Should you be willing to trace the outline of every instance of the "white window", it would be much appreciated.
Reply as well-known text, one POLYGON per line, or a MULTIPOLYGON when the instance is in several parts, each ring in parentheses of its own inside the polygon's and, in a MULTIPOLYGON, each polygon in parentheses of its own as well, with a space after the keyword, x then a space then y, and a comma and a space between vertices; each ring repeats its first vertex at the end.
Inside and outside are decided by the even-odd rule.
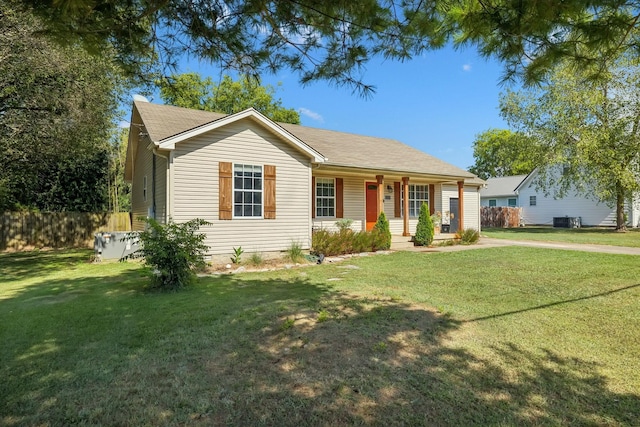
POLYGON ((514 198, 509 198, 508 201, 508 206, 511 207, 516 207, 517 205, 517 200, 514 198))
MULTIPOLYGON (((409 217, 419 217, 420 209, 423 203, 429 203, 429 185, 409 185, 409 217)), ((401 206, 404 206, 404 186, 402 186, 401 201, 401 206)))
POLYGON ((315 178, 316 210, 316 217, 335 217, 335 181, 331 178, 315 178))
POLYGON ((143 190, 142 188, 143 194, 143 201, 147 202, 147 175, 143 176, 143 190))
POLYGON ((529 205, 532 206, 536 206, 537 202, 536 200, 536 196, 530 196, 529 205))
POLYGON ((262 217, 263 189, 263 181, 262 166, 239 164, 234 164, 233 179, 233 190, 234 200, 233 207, 234 217, 262 217))
POLYGON ((497 206, 497 200, 495 199, 490 199, 489 202, 489 207, 493 207, 497 206))

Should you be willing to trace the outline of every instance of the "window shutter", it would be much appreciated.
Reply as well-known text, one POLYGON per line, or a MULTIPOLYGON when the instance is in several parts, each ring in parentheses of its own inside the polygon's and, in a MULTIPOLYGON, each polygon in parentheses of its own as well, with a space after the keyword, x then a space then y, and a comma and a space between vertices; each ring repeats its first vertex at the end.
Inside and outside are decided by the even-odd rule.
POLYGON ((336 178, 335 181, 336 213, 336 218, 343 218, 344 214, 343 201, 343 178, 336 178))
POLYGON ((264 219, 276 219, 276 166, 272 165, 264 165, 264 219))
POLYGON ((315 193, 316 189, 315 184, 315 177, 312 177, 311 193, 312 205, 312 218, 315 218, 316 214, 316 197, 315 193))
POLYGON ((232 190, 232 162, 219 162, 219 220, 232 220, 232 197, 233 199, 232 190))
POLYGON ((401 182, 394 182, 394 217, 398 218, 401 217, 401 182))

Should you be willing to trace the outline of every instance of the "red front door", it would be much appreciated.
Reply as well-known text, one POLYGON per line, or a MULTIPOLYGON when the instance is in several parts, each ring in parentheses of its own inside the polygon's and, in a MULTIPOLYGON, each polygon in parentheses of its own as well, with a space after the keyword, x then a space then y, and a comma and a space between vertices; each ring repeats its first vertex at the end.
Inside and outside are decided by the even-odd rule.
POLYGON ((377 189, 378 191, 378 184, 375 182, 366 182, 366 230, 368 231, 372 230, 377 220, 378 212, 377 204, 378 198, 377 189))

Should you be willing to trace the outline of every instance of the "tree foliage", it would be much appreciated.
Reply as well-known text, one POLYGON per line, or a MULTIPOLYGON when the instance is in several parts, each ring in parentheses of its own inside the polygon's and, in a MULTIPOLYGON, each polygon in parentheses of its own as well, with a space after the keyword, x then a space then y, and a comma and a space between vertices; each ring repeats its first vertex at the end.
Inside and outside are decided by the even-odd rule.
POLYGON ((216 85, 209 76, 203 79, 198 73, 187 73, 172 76, 159 81, 160 95, 164 102, 168 104, 187 108, 231 114, 253 107, 261 113, 275 121, 296 124, 300 124, 300 117, 297 111, 283 107, 281 100, 274 98, 275 90, 271 85, 263 86, 259 84, 257 80, 245 75, 235 82, 230 76, 224 76, 221 82, 216 85))
POLYGON ((0 15, 0 148, 0 210, 20 209, 24 208, 54 211, 98 211, 106 209, 108 157, 110 148, 108 142, 112 135, 113 121, 117 111, 117 70, 105 59, 90 56, 83 50, 76 47, 61 47, 37 35, 42 28, 38 19, 26 12, 20 12, 13 2, 3 0, 0 15))
POLYGON ((636 0, 573 0, 551 1, 493 0, 460 0, 451 2, 447 12, 447 31, 454 35, 456 45, 476 45, 482 55, 499 59, 505 64, 504 80, 519 76, 527 83, 541 83, 559 62, 563 62, 575 71, 588 69, 593 77, 601 77, 603 69, 597 66, 603 58, 615 58, 626 52, 637 57, 640 50, 640 41, 637 30, 640 24, 640 3, 636 0))
POLYGON ((475 163, 468 170, 483 179, 524 174, 528 174, 535 168, 538 157, 538 146, 534 139, 507 129, 490 129, 476 136, 473 144, 475 163))
POLYGON ((414 237, 414 241, 416 245, 421 246, 429 246, 433 242, 434 236, 434 226, 433 222, 429 213, 429 207, 427 203, 423 203, 420 208, 418 223, 416 227, 416 232, 414 237))
POLYGON ((505 79, 521 74, 527 82, 539 82, 559 59, 570 58, 577 69, 596 62, 603 55, 611 59, 623 51, 638 55, 640 44, 636 31, 640 21, 640 2, 636 0, 595 0, 533 1, 511 0, 402 0, 318 1, 204 0, 67 0, 63 1, 23 0, 24 5, 34 7, 47 23, 47 33, 66 43, 82 43, 91 51, 100 52, 110 46, 115 46, 118 60, 133 69, 144 67, 156 58, 172 66, 177 57, 188 54, 252 75, 287 68, 299 73, 302 82, 324 79, 337 84, 346 84, 365 94, 374 88, 362 82, 364 67, 375 55, 403 61, 453 40, 456 45, 474 44, 483 55, 499 58, 505 65, 505 79))
POLYGON ((589 70, 579 73, 571 66, 564 64, 556 69, 547 85, 518 92, 507 92, 501 99, 501 112, 512 127, 535 138, 541 145, 538 185, 560 198, 570 189, 616 207, 618 229, 625 229, 624 204, 640 186, 640 65, 636 58, 626 56, 603 64, 603 78, 594 81, 589 79, 589 70))

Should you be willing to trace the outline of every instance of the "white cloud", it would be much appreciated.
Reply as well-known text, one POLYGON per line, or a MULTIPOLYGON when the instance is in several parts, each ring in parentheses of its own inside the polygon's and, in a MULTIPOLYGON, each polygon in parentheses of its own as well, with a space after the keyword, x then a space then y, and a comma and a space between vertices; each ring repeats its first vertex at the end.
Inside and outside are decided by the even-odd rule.
POLYGON ((306 108, 302 107, 298 109, 299 113, 321 123, 325 121, 323 118, 320 114, 306 108))
POLYGON ((133 100, 136 101, 149 102, 149 101, 145 96, 138 94, 134 94, 133 96, 133 100))
POLYGON ((127 121, 121 120, 118 125, 119 128, 128 128, 130 127, 130 123, 127 121))
POLYGON ((464 64, 462 67, 463 71, 467 72, 471 71, 472 67, 471 64, 464 64))

